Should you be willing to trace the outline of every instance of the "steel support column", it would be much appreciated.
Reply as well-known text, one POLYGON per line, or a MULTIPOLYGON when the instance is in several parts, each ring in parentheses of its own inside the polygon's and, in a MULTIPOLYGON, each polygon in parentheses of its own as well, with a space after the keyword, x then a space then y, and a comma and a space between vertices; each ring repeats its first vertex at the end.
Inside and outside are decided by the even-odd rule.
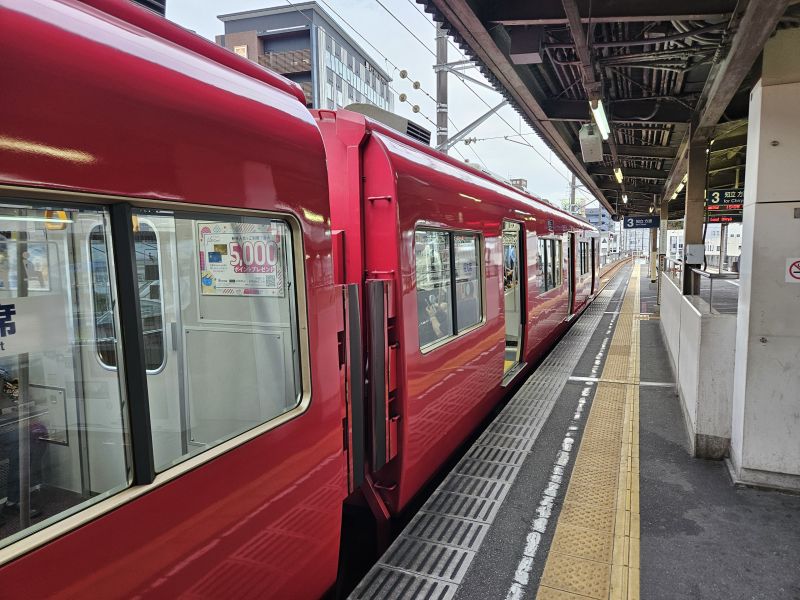
MULTIPOLYGON (((437 23, 436 34, 436 102, 437 148, 442 148, 446 142, 448 137, 448 87, 447 83, 448 72, 444 68, 447 62, 447 35, 441 23, 437 23)), ((443 152, 447 152, 447 148, 443 148, 443 152)))
POLYGON ((650 279, 651 283, 656 282, 657 274, 657 263, 658 241, 658 228, 654 227, 650 229, 650 251, 649 255, 650 263, 650 279))
MULTIPOLYGON (((705 191, 707 160, 707 139, 695 139, 688 149, 688 168, 686 190, 684 228, 684 249, 683 294, 691 294, 693 289, 693 278, 699 278, 691 273, 691 269, 701 267, 701 262, 687 263, 686 254, 690 245, 704 245, 703 234, 705 202, 705 191)), ((690 138, 695 137, 690 130, 690 138)))
POLYGON ((657 297, 657 304, 660 305, 661 295, 661 273, 663 273, 666 267, 666 261, 668 236, 669 203, 667 199, 663 199, 660 205, 660 235, 658 253, 658 274, 657 297))

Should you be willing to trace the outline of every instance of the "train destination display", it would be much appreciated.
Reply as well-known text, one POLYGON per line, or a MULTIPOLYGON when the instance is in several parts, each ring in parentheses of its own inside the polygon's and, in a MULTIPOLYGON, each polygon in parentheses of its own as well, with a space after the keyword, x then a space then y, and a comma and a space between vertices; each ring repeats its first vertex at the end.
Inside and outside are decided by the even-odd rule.
POLYGON ((744 189, 739 189, 715 190, 709 191, 706 198, 706 223, 723 223, 742 222, 743 202, 744 189))

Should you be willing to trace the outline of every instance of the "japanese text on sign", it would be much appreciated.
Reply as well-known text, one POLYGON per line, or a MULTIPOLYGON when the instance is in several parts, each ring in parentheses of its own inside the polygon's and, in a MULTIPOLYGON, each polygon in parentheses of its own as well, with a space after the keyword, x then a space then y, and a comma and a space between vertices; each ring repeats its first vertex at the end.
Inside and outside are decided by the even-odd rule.
POLYGON ((654 228, 660 226, 660 216, 635 217, 631 216, 626 216, 624 219, 624 229, 645 228, 654 228))
POLYGON ((7 298, 0 301, 0 357, 12 356, 20 354, 63 350, 67 345, 67 320, 65 298, 59 294, 48 294, 39 296, 7 298))
POLYGON ((743 203, 744 195, 744 189, 728 189, 726 190, 712 190, 707 193, 706 203, 709 207, 723 205, 740 205, 739 209, 743 203))
POLYGON ((284 293, 283 248, 282 230, 279 226, 269 223, 215 223, 198 223, 201 288, 203 295, 260 296, 282 297, 284 293))

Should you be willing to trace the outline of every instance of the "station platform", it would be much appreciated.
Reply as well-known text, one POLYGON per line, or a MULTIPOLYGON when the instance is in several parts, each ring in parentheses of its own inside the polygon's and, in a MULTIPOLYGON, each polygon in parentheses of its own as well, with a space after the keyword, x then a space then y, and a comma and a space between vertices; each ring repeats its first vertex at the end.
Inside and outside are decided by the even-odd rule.
POLYGON ((800 495, 733 486, 724 463, 692 458, 673 376, 658 321, 655 283, 649 283, 645 264, 629 264, 618 270, 595 300, 478 438, 349 597, 359 599, 518 599, 561 600, 602 599, 800 598, 800 495))

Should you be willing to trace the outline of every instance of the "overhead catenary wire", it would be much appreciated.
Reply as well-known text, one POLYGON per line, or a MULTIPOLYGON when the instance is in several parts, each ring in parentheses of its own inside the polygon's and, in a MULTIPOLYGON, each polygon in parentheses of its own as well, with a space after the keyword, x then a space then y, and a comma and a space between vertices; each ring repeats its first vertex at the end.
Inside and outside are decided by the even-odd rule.
MULTIPOLYGON (((351 31, 380 56, 396 71, 400 72, 401 68, 360 32, 356 29, 326 0, 317 0, 332 13, 351 31)), ((435 53, 388 9, 382 1, 376 0, 380 7, 385 11, 396 21, 401 25, 406 32, 429 53, 435 57, 435 53)), ((311 23, 311 19, 304 13, 290 0, 284 1, 311 23)), ((458 78, 466 88, 478 98, 489 108, 489 104, 462 80, 458 78)), ((555 170, 555 166, 534 147, 526 143, 549 165, 555 170)), ((486 167, 486 163, 479 155, 475 149, 471 148, 479 162, 486 167)), ((496 115, 517 133, 519 133, 500 114, 496 115)), ((429 98, 435 102, 435 99, 420 86, 420 90, 429 98)), ((419 113, 431 123, 434 122, 420 111, 419 113)), ((399 96, 399 92, 390 85, 390 89, 399 96)), ((458 130, 462 129, 450 120, 452 125, 458 130)), ((567 178, 556 169, 560 176, 567 178)), ((462 159, 463 154, 458 152, 462 159)), ((459 51, 463 57, 463 52, 459 51)))
MULTIPOLYGON (((362 34, 352 27, 344 17, 324 0, 319 0, 320 3, 324 5, 344 23, 369 46, 373 49, 389 64, 397 71, 400 71, 399 67, 374 45, 362 34)), ((294 9, 311 23, 311 19, 289 0, 284 0, 294 9)), ((420 110, 414 114, 418 114, 421 116, 435 127, 434 121, 420 110)), ((472 151, 480 163, 486 166, 485 162, 473 147, 472 151)), ((460 150, 454 148, 454 150, 461 158, 464 162, 468 162, 466 158, 460 150)), ((390 84, 387 83, 388 88, 399 97, 400 93, 390 84)), ((425 95, 434 100, 421 86, 419 88, 425 95)), ((451 120, 451 124, 458 129, 457 125, 451 120)))
MULTIPOLYGON (((381 0, 375 0, 379 5, 396 21, 430 54, 435 57, 435 52, 432 50, 403 23, 399 19, 399 18, 386 7, 381 0)), ((525 140, 523 144, 534 150, 559 176, 568 181, 571 179, 564 174, 554 165, 534 146, 525 140)), ((483 99, 473 88, 469 86, 467 82, 460 78, 456 78, 488 108, 492 108, 490 104, 483 99)), ((497 117, 517 134, 522 133, 512 125, 499 113, 494 113, 497 117)))

